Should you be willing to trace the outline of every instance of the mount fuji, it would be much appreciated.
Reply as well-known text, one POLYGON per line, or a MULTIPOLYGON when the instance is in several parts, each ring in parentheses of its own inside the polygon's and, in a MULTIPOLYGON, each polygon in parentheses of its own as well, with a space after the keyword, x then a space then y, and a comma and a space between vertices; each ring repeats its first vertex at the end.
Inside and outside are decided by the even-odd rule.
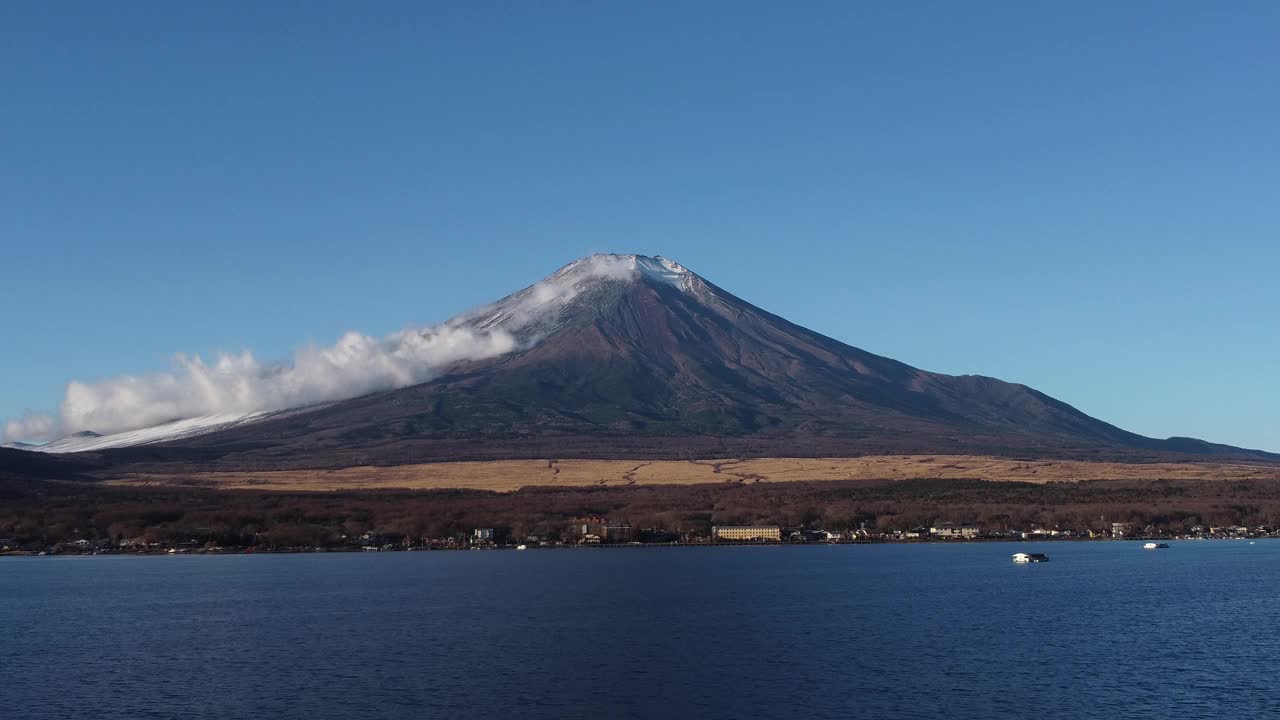
POLYGON ((454 332, 484 338, 493 352, 455 358, 424 381, 312 406, 181 421, 122 434, 66 439, 49 451, 103 450, 112 461, 142 466, 181 464, 216 469, 274 469, 406 464, 450 460, 556 457, 615 458, 680 458, 752 456, 831 457, 883 453, 962 453, 1134 460, 1204 456, 1275 460, 1280 456, 1185 438, 1155 439, 1128 432, 1026 386, 977 375, 955 376, 925 371, 813 332, 746 302, 670 259, 637 255, 594 255, 568 264, 539 283, 422 333, 454 332))

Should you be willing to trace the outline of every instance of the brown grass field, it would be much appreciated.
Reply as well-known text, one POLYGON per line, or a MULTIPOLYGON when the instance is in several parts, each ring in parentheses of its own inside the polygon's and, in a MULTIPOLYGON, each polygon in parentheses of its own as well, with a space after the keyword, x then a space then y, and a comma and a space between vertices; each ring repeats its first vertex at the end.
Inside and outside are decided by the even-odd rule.
POLYGON ((1233 480, 1280 479, 1280 466, 1243 463, 1130 463, 1067 461, 1038 461, 966 455, 896 455, 849 458, 769 458, 742 460, 654 461, 610 460, 523 460, 437 463, 389 467, 362 466, 333 470, 309 470, 195 473, 183 476, 131 475, 109 480, 106 484, 122 486, 181 486, 226 489, 252 489, 278 491, 336 491, 398 489, 471 489, 507 492, 530 486, 590 487, 653 484, 737 483, 850 480, 975 479, 1042 483, 1056 481, 1156 479, 1182 480, 1195 479, 1233 480))

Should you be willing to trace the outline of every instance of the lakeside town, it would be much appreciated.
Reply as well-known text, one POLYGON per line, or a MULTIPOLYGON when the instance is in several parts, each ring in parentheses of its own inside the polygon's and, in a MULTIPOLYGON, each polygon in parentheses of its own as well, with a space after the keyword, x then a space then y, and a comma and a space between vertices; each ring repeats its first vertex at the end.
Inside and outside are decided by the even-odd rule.
POLYGON ((991 529, 977 524, 949 522, 903 530, 879 531, 862 526, 855 529, 831 529, 769 525, 715 525, 703 530, 673 530, 634 527, 626 522, 614 522, 602 517, 575 518, 562 533, 546 536, 536 535, 514 536, 507 527, 481 527, 444 537, 412 537, 399 533, 368 530, 358 534, 341 534, 331 542, 285 544, 277 537, 254 537, 246 544, 224 545, 212 537, 214 531, 198 529, 185 539, 163 541, 144 535, 136 537, 78 537, 51 543, 0 538, 0 556, 341 552, 382 552, 451 550, 676 546, 928 543, 1003 541, 1210 540, 1253 539, 1280 537, 1280 528, 1269 526, 1191 526, 1176 534, 1149 526, 1143 527, 1127 522, 1113 522, 1106 530, 1033 527, 1026 530, 991 529))

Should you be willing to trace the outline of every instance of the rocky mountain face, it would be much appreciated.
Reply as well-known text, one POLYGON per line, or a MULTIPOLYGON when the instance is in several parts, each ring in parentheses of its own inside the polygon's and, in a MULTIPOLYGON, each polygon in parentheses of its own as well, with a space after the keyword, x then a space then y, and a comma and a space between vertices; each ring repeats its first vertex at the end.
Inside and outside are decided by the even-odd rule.
POLYGON ((951 376, 918 369, 815 333, 747 303, 670 260, 634 255, 602 255, 577 260, 538 284, 451 322, 452 326, 511 338, 513 350, 495 358, 459 362, 431 382, 334 403, 171 442, 105 451, 112 459, 145 467, 176 463, 230 469, 294 468, 525 457, 677 458, 743 456, 843 456, 885 452, 1010 454, 1042 457, 1159 458, 1206 455, 1275 460, 1278 456, 1186 439, 1157 440, 1124 431, 1031 388, 984 376, 951 376))

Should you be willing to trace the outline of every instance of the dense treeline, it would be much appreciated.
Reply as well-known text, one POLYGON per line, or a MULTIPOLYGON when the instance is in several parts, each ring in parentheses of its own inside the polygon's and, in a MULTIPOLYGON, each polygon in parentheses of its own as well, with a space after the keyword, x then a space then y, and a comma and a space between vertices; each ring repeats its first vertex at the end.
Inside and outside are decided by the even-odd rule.
POLYGON ((653 528, 676 533, 706 534, 712 524, 761 524, 832 529, 895 530, 946 522, 977 523, 989 530, 1051 528, 1104 530, 1117 521, 1174 533, 1195 525, 1280 525, 1280 481, 1108 481, 1038 484, 989 482, 974 480, 928 480, 528 489, 508 494, 477 491, 400 491, 317 493, 285 493, 246 491, 207 491, 172 488, 115 488, 75 483, 54 484, 12 480, 0 483, 0 537, 25 545, 49 544, 77 539, 93 541, 137 539, 164 544, 184 542, 239 547, 336 546, 365 533, 412 540, 465 536, 478 527, 495 527, 503 537, 523 538, 532 535, 553 540, 564 536, 574 517, 602 516, 640 528, 653 528))

